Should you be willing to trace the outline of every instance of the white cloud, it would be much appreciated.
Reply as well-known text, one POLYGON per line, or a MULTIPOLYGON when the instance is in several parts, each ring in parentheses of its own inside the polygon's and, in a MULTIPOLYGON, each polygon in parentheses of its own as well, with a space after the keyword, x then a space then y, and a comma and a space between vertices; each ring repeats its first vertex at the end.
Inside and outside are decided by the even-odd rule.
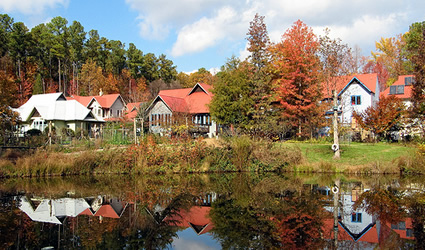
POLYGON ((287 0, 183 0, 179 1, 169 0, 125 0, 130 7, 139 13, 141 33, 142 37, 153 39, 175 39, 171 52, 175 57, 193 53, 197 53, 218 45, 220 51, 225 47, 233 49, 237 43, 237 50, 240 54, 240 58, 246 58, 246 49, 241 49, 241 41, 246 38, 246 33, 255 14, 264 15, 270 38, 274 42, 280 41, 282 35, 296 20, 301 19, 317 33, 321 33, 324 27, 330 27, 332 36, 341 39, 352 46, 357 45, 368 48, 364 51, 369 51, 372 44, 381 37, 389 37, 407 31, 410 24, 417 21, 423 21, 424 16, 422 11, 425 7, 425 1, 419 0, 411 0, 403 1, 395 0, 381 1, 359 0, 354 1, 340 0, 303 0, 299 1, 287 0))
POLYGON ((182 55, 201 51, 215 44, 220 40, 229 35, 228 31, 236 26, 239 26, 238 21, 239 21, 237 13, 232 7, 224 7, 219 10, 216 16, 212 18, 203 17, 198 21, 192 24, 184 26, 180 31, 177 37, 177 40, 173 46, 171 53, 173 56, 177 57, 182 55))
POLYGON ((150 0, 126 0, 126 2, 131 8, 139 13, 138 19, 140 20, 139 27, 141 28, 140 33, 141 36, 146 39, 162 40, 167 38, 171 29, 179 29, 183 26, 196 20, 214 10, 214 6, 220 6, 227 1, 223 0, 182 0, 178 1, 162 0, 158 0, 154 1, 150 0))
POLYGON ((18 0, 20 1, 14 0, 1 0, 0 3, 0 9, 4 11, 5 12, 19 12, 23 14, 30 15, 34 15, 39 14, 43 12, 48 8, 54 8, 60 5, 65 6, 69 5, 68 4, 68 0, 18 0))

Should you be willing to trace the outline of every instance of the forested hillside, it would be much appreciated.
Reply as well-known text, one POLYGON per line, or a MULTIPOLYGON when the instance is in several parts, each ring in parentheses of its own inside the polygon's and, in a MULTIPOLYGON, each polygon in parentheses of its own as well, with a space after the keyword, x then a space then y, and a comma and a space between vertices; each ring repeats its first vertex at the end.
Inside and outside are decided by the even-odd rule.
POLYGON ((70 23, 63 17, 55 17, 48 23, 39 24, 30 30, 21 22, 17 22, 6 14, 0 14, 0 79, 2 83, 1 93, 13 97, 7 102, 13 107, 21 105, 33 94, 63 91, 67 95, 97 95, 101 88, 104 94, 119 92, 126 101, 142 101, 155 94, 155 89, 162 88, 158 85, 169 85, 177 78, 176 66, 162 54, 157 56, 152 53, 145 53, 131 42, 128 46, 118 40, 110 40, 100 35, 97 30, 86 31, 81 23, 74 21, 70 23), (147 91, 150 82, 151 87, 151 91, 147 91))

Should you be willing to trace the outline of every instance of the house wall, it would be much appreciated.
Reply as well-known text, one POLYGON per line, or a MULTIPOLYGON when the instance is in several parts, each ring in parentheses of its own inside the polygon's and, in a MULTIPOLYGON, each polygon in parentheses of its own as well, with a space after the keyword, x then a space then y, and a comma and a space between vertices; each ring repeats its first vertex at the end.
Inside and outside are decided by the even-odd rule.
POLYGON ((370 224, 374 223, 374 219, 373 219, 372 215, 368 214, 364 209, 361 209, 353 210, 354 201, 352 201, 352 195, 348 194, 343 194, 343 207, 341 217, 341 221, 352 233, 357 234, 361 232, 370 224), (355 213, 360 213, 361 215, 361 222, 353 222, 352 219, 352 214, 355 213))
POLYGON ((90 109, 96 118, 97 119, 101 119, 106 115, 99 103, 95 100, 93 100, 91 104, 90 104, 88 108, 90 109))
POLYGON ((111 114, 110 118, 118 118, 123 116, 124 115, 124 111, 126 107, 121 98, 118 98, 111 107, 110 110, 111 114))
POLYGON ((362 85, 356 82, 353 82, 347 87, 341 95, 341 107, 342 113, 341 118, 341 122, 348 124, 352 122, 352 117, 353 111, 362 112, 372 105, 374 98, 375 98, 373 93, 369 93, 362 85), (351 96, 360 96, 361 101, 359 105, 352 105, 351 100, 351 96))
POLYGON ((163 118, 165 116, 163 115, 168 115, 171 119, 172 115, 172 111, 161 101, 157 101, 149 111, 148 114, 149 124, 149 128, 150 132, 155 133, 161 133, 165 132, 166 128, 162 127, 155 122, 157 117, 162 115, 163 118))

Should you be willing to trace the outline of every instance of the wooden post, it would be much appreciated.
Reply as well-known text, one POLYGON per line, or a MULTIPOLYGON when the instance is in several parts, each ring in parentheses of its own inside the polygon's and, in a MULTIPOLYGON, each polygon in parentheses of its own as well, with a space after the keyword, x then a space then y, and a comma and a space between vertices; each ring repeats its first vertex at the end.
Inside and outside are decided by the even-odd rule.
POLYGON ((49 146, 51 146, 52 142, 52 123, 53 122, 49 121, 49 146))
POLYGON ((134 118, 133 126, 134 138, 134 144, 137 144, 137 138, 136 123, 136 118, 134 118))
POLYGON ((141 121, 141 136, 145 135, 144 134, 144 119, 142 116, 141 121))

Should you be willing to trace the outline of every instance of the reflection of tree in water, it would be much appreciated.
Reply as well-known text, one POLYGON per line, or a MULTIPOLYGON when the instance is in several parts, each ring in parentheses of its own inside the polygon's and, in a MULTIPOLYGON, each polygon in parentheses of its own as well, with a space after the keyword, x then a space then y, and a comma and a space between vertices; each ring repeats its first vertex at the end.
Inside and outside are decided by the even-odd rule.
POLYGON ((367 213, 371 215, 375 215, 380 221, 385 222, 396 223, 405 217, 405 213, 401 205, 402 199, 402 194, 391 188, 383 189, 377 187, 372 189, 361 194, 358 200, 354 203, 353 209, 364 208, 367 213))
POLYGON ((139 221, 135 227, 131 228, 126 237, 126 249, 137 249, 141 248, 150 249, 163 249, 170 245, 172 241, 172 238, 177 236, 177 231, 180 229, 176 226, 180 217, 179 212, 183 210, 188 210, 192 205, 193 207, 194 196, 187 194, 181 194, 170 201, 166 208, 152 210, 142 206, 139 211, 135 211, 140 214, 139 221))
POLYGON ((409 216, 412 220, 412 228, 416 243, 415 244, 415 249, 425 249, 425 232, 424 228, 425 222, 425 195, 421 192, 416 193, 406 192, 401 192, 390 187, 386 189, 377 186, 368 191, 364 192, 355 203, 353 209, 364 208, 367 213, 376 216, 381 226, 379 238, 379 243, 382 248, 402 248, 403 244, 399 235, 386 226, 386 223, 396 224, 404 220, 409 216))
POLYGON ((213 204, 210 212, 210 216, 214 225, 213 233, 215 238, 220 241, 222 248, 226 249, 237 248, 269 249, 282 248, 320 248, 323 242, 320 238, 323 221, 325 213, 321 207, 320 201, 309 191, 301 191, 301 184, 280 178, 264 178, 260 183, 242 183, 238 179, 238 185, 246 187, 246 191, 239 194, 239 188, 234 188, 233 191, 221 196, 213 204), (243 203, 238 199, 242 197, 243 203))
POLYGON ((416 249, 425 249, 425 195, 424 193, 421 193, 413 195, 407 199, 407 205, 411 218, 412 216, 413 233, 416 240, 415 250, 416 249))

